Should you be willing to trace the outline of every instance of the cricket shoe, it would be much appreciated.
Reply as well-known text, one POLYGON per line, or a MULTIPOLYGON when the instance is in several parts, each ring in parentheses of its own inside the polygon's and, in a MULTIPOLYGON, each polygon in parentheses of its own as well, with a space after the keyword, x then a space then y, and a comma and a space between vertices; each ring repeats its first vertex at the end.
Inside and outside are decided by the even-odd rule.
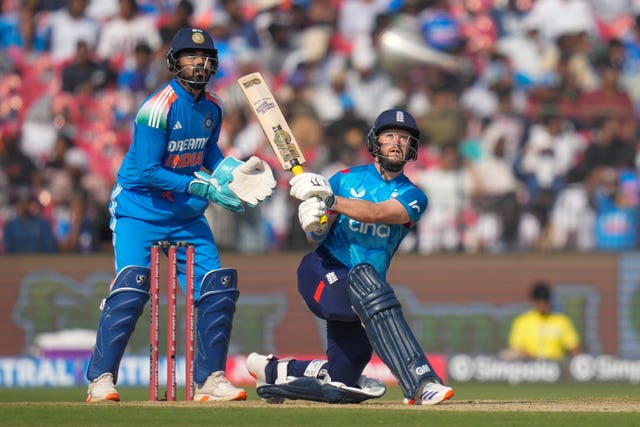
POLYGON ((224 371, 216 371, 210 375, 201 387, 196 384, 196 390, 194 396, 194 401, 206 402, 207 401, 242 401, 247 399, 246 391, 231 384, 226 377, 224 371))
POLYGON ((435 405, 440 403, 453 397, 454 393, 453 389, 451 387, 445 386, 435 381, 431 381, 424 384, 421 392, 416 395, 413 399, 404 398, 404 403, 408 405, 435 405))
MULTIPOLYGON (((256 388, 270 384, 278 384, 286 382, 292 379, 287 377, 287 366, 290 359, 279 359, 271 354, 267 355, 263 355, 253 352, 246 358, 246 366, 247 370, 252 377, 256 379, 256 388), (277 363, 277 378, 272 382, 268 381, 266 372, 267 368, 270 363, 277 363)), ((273 397, 275 398, 262 399, 270 403, 282 403, 285 399, 273 397)))
POLYGON ((114 385, 114 376, 110 373, 104 373, 90 383, 88 387, 88 392, 87 403, 91 403, 103 401, 107 401, 120 402, 120 397, 114 385))

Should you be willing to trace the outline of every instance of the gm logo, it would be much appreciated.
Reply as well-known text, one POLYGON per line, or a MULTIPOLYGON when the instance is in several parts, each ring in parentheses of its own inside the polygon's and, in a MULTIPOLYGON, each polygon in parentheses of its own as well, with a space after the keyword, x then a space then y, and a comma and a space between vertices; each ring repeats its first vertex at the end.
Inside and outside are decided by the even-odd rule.
POLYGON ((427 373, 431 372, 431 370, 427 364, 423 364, 425 365, 418 366, 415 370, 416 374, 419 375, 423 375, 427 373))

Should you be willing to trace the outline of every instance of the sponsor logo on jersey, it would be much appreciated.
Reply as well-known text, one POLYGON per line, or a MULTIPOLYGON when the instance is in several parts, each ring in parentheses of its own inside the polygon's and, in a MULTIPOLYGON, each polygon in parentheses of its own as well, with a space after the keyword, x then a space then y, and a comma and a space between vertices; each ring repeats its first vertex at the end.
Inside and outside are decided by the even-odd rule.
POLYGON ((363 198, 366 193, 366 190, 362 189, 362 190, 358 192, 353 188, 351 188, 350 191, 351 196, 357 199, 363 198))
POLYGON ((177 130, 182 129, 182 125, 181 124, 179 120, 178 123, 177 121, 173 127, 173 130, 177 130))
POLYGON ((200 138, 189 138, 181 140, 176 141, 170 140, 167 145, 167 152, 177 152, 197 150, 204 149, 208 138, 202 137, 200 138))
POLYGON ((349 229, 354 232, 375 237, 384 238, 389 238, 391 229, 389 225, 385 224, 381 224, 363 223, 350 219, 348 225, 349 223, 349 229))
POLYGON ((418 212, 421 212, 421 209, 419 205, 417 200, 415 200, 409 203, 409 205, 410 207, 418 212))
POLYGON ((165 167, 173 169, 179 169, 191 167, 198 166, 202 164, 203 156, 203 152, 202 151, 198 152, 187 153, 177 154, 170 154, 167 159, 165 163, 165 167))

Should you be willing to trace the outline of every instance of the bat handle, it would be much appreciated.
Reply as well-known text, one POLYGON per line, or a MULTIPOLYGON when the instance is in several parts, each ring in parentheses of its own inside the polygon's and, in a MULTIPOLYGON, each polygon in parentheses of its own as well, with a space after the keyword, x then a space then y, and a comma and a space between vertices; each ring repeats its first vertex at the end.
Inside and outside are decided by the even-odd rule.
MULTIPOLYGON (((298 164, 299 165, 295 165, 291 170, 291 172, 295 175, 299 175, 304 172, 302 166, 298 164)), ((327 217, 328 216, 324 215, 320 218, 320 224, 326 224, 327 222, 327 217)))

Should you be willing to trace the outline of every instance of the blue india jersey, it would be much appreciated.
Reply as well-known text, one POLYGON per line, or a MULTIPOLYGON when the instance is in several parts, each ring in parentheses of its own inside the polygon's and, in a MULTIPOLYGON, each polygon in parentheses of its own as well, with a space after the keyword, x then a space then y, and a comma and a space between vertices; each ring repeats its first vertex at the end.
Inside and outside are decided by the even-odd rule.
POLYGON ((366 262, 372 264, 385 279, 392 258, 404 238, 419 220, 427 208, 428 200, 424 192, 417 187, 404 175, 386 181, 381 176, 373 163, 339 171, 329 179, 333 191, 337 195, 347 198, 365 200, 373 202, 382 202, 394 197, 402 204, 409 214, 410 222, 406 224, 378 224, 362 223, 340 214, 329 231, 327 237, 320 244, 349 269, 360 263, 366 262))
POLYGON ((189 184, 193 177, 193 173, 203 166, 210 171, 224 158, 217 144, 223 117, 222 101, 213 94, 207 92, 197 100, 173 78, 147 98, 137 112, 132 143, 124 159, 118 174, 118 183, 126 190, 142 191, 153 190, 187 193, 189 184))

